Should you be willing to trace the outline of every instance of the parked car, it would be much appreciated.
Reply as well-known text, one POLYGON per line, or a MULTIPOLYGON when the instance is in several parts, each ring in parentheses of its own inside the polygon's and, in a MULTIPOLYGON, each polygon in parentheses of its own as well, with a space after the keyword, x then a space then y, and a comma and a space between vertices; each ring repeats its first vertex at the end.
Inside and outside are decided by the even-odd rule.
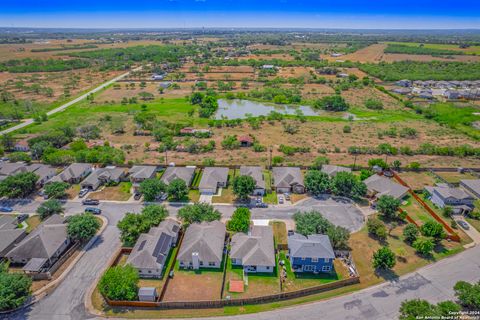
POLYGON ((85 205, 99 205, 99 200, 93 199, 86 199, 82 201, 82 204, 85 205))
POLYGON ((6 206, 1 206, 0 208, 0 212, 11 212, 14 210, 10 207, 6 206))
POLYGON ((461 220, 457 220, 457 222, 463 229, 468 230, 469 230, 470 227, 469 226, 465 221, 461 220))
POLYGON ((87 213, 91 213, 97 215, 101 214, 102 212, 102 210, 98 208, 92 207, 87 207, 84 212, 87 213))
POLYGON ((284 198, 283 197, 279 197, 278 202, 280 203, 278 204, 283 204, 284 202, 284 198))
POLYGON ((164 201, 167 200, 168 196, 168 194, 167 193, 163 193, 160 198, 160 201, 164 201))
POLYGON ((81 189, 79 193, 79 197, 82 198, 90 191, 87 189, 81 189))
POLYGON ((291 200, 290 195, 289 193, 285 193, 285 200, 290 201, 291 200))
POLYGON ((259 203, 257 203, 256 206, 258 208, 268 208, 268 204, 263 202, 259 203))
POLYGON ((135 193, 134 196, 134 200, 140 200, 140 199, 142 195, 141 193, 135 193))
POLYGON ((24 221, 28 219, 29 215, 27 214, 21 214, 17 216, 17 221, 18 223, 22 223, 24 221))

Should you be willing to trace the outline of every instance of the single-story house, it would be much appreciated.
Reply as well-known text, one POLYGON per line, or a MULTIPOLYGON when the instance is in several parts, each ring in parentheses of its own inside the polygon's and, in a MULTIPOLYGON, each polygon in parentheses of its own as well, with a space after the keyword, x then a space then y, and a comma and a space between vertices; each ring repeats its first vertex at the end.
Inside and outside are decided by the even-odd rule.
POLYGON ((365 180, 364 183, 366 184, 369 196, 377 199, 382 196, 385 195, 391 196, 399 200, 403 198, 407 195, 409 190, 408 188, 393 181, 389 178, 375 174, 365 180))
POLYGON ((156 176, 157 166, 136 165, 129 169, 128 173, 130 180, 135 188, 137 188, 141 182, 145 181, 144 180, 153 178, 156 176))
POLYGON ((296 167, 273 167, 272 172, 273 184, 277 193, 287 193, 291 192, 299 194, 304 193, 305 189, 303 177, 300 168, 296 167))
POLYGON ((19 140, 14 146, 14 151, 22 152, 26 152, 30 151, 30 148, 27 140, 19 140))
POLYGON ((288 249, 291 266, 293 272, 311 272, 315 273, 324 272, 332 272, 334 269, 333 262, 334 264, 335 254, 328 236, 319 234, 304 236, 298 233, 294 233, 288 236, 288 249))
POLYGON ((11 215, 4 215, 0 217, 0 259, 3 259, 8 252, 27 235, 24 229, 16 227, 18 226, 17 218, 11 215))
POLYGON ((262 65, 262 69, 274 69, 277 68, 273 65, 262 65))
POLYGON ((473 208, 473 203, 475 198, 464 190, 460 188, 453 188, 446 184, 439 184, 433 187, 428 186, 424 188, 431 196, 430 200, 436 205, 441 208, 444 208, 445 206, 449 206, 453 207, 455 213, 463 213, 470 212, 473 208))
POLYGON ((37 181, 37 186, 42 186, 55 176, 57 172, 56 169, 50 166, 41 164, 32 164, 28 166, 27 165, 26 170, 35 174, 40 178, 37 181))
POLYGON ((180 230, 180 223, 171 219, 163 220, 158 227, 152 227, 148 233, 141 234, 127 260, 127 262, 137 269, 140 277, 153 278, 158 278, 162 277, 163 272, 167 259, 172 247, 176 245, 178 238, 178 234, 180 230))
POLYGON ((162 181, 167 185, 169 185, 172 180, 179 179, 185 181, 186 185, 190 186, 194 177, 196 167, 190 166, 186 166, 188 167, 167 167, 161 178, 161 182, 162 181))
POLYGON ((326 165, 322 165, 321 171, 325 173, 331 177, 335 177, 338 172, 350 172, 352 171, 351 168, 333 165, 332 165, 324 164, 326 165))
POLYGON ((397 86, 404 87, 410 87, 412 86, 412 82, 411 80, 403 79, 404 80, 400 80, 395 83, 397 86))
POLYGON ((245 136, 238 136, 237 139, 240 144, 241 147, 249 147, 253 145, 254 141, 254 140, 251 136, 247 135, 243 135, 245 136))
POLYGON ((466 179, 460 181, 460 186, 462 187, 471 193, 476 197, 480 199, 480 179, 466 179))
POLYGON ((219 221, 213 221, 211 222, 203 222, 200 224, 193 224, 188 227, 186 231, 178 254, 177 259, 181 268, 192 268, 196 270, 200 268, 221 268, 225 243, 226 228, 224 224, 219 221))
POLYGON ((245 272, 250 273, 254 273, 258 272, 265 273, 273 273, 276 263, 273 236, 273 229, 269 226, 253 226, 248 235, 243 233, 237 233, 233 235, 231 242, 230 258, 233 266, 242 266, 245 272))
POLYGON ((110 183, 118 183, 125 179, 126 174, 124 169, 115 167, 110 167, 100 168, 92 171, 92 172, 81 184, 82 189, 96 190, 99 186, 110 183))
POLYGON ((138 295, 139 301, 155 302, 158 296, 158 294, 156 288, 157 287, 140 287, 138 291, 138 295))
POLYGON ((240 169, 240 175, 245 176, 250 176, 255 180, 256 184, 255 188, 253 192, 254 195, 261 195, 261 196, 265 195, 266 191, 266 186, 262 168, 258 166, 241 166, 240 169))
POLYGON ((28 171, 27 168, 27 164, 23 162, 0 162, 0 176, 5 177, 28 171))
POLYGON ((229 169, 225 167, 206 167, 203 171, 201 180, 199 186, 199 190, 201 194, 216 194, 218 189, 222 187, 227 187, 229 169))
POLYGON ((11 263, 24 265, 23 270, 29 272, 38 272, 51 267, 66 250, 70 244, 70 239, 67 234, 67 226, 65 223, 65 218, 59 215, 52 215, 35 229, 10 251, 5 256, 11 263))
POLYGON ((51 182, 64 182, 68 183, 73 184, 79 183, 92 172, 93 168, 92 164, 82 163, 72 163, 63 171, 48 181, 51 182))

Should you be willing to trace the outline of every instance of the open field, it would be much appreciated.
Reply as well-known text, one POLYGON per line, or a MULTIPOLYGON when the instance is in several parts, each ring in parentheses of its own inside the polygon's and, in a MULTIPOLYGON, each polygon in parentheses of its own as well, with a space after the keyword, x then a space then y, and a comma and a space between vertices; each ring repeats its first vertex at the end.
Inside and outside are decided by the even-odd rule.
POLYGON ((449 183, 456 184, 460 183, 460 180, 469 179, 478 179, 478 177, 477 176, 470 173, 449 172, 448 172, 438 172, 437 174, 444 179, 449 183))
POLYGON ((431 173, 427 172, 400 172, 399 174, 400 178, 406 182, 410 187, 411 189, 416 190, 423 190, 425 186, 432 186, 437 182, 435 178, 431 173))

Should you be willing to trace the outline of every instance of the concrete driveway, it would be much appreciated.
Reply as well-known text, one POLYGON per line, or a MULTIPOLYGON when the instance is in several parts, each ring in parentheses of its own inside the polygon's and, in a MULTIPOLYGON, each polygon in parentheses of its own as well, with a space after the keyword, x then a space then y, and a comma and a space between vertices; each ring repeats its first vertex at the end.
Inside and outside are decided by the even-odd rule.
POLYGON ((469 227, 468 231, 459 225, 458 228, 459 228, 463 231, 472 239, 474 244, 480 244, 480 232, 475 229, 472 225, 468 223, 463 216, 459 216, 455 215, 454 217, 453 215, 454 220, 456 221, 460 220, 466 222, 469 227))

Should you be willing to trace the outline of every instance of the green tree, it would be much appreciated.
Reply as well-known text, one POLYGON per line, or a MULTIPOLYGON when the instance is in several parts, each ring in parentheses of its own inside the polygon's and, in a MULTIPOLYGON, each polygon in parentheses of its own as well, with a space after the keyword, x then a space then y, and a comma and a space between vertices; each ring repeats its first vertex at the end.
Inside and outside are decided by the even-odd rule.
POLYGON ((220 220, 222 214, 211 205, 207 203, 196 203, 198 204, 188 205, 182 208, 178 212, 178 217, 183 221, 186 226, 193 223, 199 223, 205 221, 209 222, 211 221, 220 220))
POLYGON ((382 159, 380 158, 373 158, 368 161, 368 165, 371 169, 372 168, 375 166, 377 166, 385 170, 389 168, 388 164, 382 159))
POLYGON ((151 226, 156 226, 160 224, 169 214, 167 209, 164 206, 152 204, 145 206, 142 210, 142 214, 151 226))
POLYGON ((367 229, 369 233, 370 234, 377 238, 381 240, 385 240, 387 237, 387 230, 385 225, 382 221, 377 218, 369 218, 367 222, 367 229))
POLYGON ((355 175, 350 172, 339 172, 331 179, 331 187, 332 193, 338 196, 342 196, 354 198, 359 198, 365 196, 367 192, 366 184, 359 180, 355 175))
POLYGON ((231 136, 225 136, 221 143, 222 147, 227 150, 232 150, 240 148, 240 143, 235 135, 231 135, 231 136))
POLYGON ((58 181, 60 182, 56 182, 48 183, 44 188, 44 192, 48 197, 49 198, 58 199, 65 198, 67 195, 65 191, 71 186, 67 183, 63 182, 58 181))
POLYGON ((421 233, 425 236, 434 238, 437 242, 438 241, 442 239, 445 238, 445 233, 441 224, 435 221, 431 220, 423 224, 420 228, 421 233))
POLYGON ((30 295, 30 290, 32 282, 31 278, 25 274, 19 273, 8 273, 8 265, 0 263, 0 311, 5 311, 14 309, 22 306, 30 295))
POLYGON ((379 212, 383 214, 386 218, 391 219, 395 218, 397 214, 399 208, 401 204, 399 200, 391 196, 386 195, 382 195, 378 200, 376 206, 379 212))
POLYGON ((12 162, 23 162, 30 163, 32 160, 31 156, 28 153, 24 152, 13 152, 9 154, 9 160, 12 162))
POLYGON ((155 201, 158 196, 160 196, 161 193, 166 191, 166 185, 161 180, 153 178, 154 179, 146 179, 140 183, 139 191, 143 194, 145 202, 146 201, 155 201))
POLYGON ((89 213, 85 213, 87 214, 75 215, 68 218, 67 232, 68 236, 74 239, 82 241, 86 241, 93 237, 99 229, 101 225, 97 218, 89 213))
POLYGON ((372 263, 374 268, 379 269, 390 269, 394 267, 396 263, 396 257, 392 250, 390 248, 386 247, 382 247, 374 253, 372 263))
POLYGON ((346 102, 342 96, 338 95, 334 95, 330 96, 327 96, 320 99, 315 102, 314 107, 324 109, 322 110, 331 111, 346 111, 349 107, 348 103, 346 102))
POLYGON ((324 156, 319 156, 315 158, 312 164, 312 169, 316 169, 320 170, 321 169, 323 165, 327 164, 331 163, 330 162, 329 158, 328 158, 324 156))
POLYGON ((64 210, 60 202, 56 199, 51 199, 44 202, 38 207, 36 211, 39 215, 42 220, 43 220, 55 214, 62 214, 64 210))
POLYGON ((412 245, 416 250, 418 252, 421 254, 425 255, 429 255, 433 250, 435 245, 433 241, 431 239, 427 238, 417 238, 413 243, 412 245))
POLYGON ((406 241, 409 243, 413 244, 417 238, 419 234, 419 231, 416 225, 414 224, 408 224, 404 229, 403 231, 403 235, 406 241))
POLYGON ((115 266, 107 270, 101 278, 99 282, 99 289, 102 295, 112 300, 121 300, 132 301, 137 299, 139 277, 137 269, 129 264, 124 266, 115 266))
POLYGON ((117 227, 120 231, 121 239, 125 246, 134 246, 134 245, 141 233, 147 233, 151 226, 143 214, 128 213, 117 223, 117 227))
POLYGON ((252 194, 255 189, 256 185, 256 181, 250 176, 246 175, 242 175, 240 176, 236 176, 233 180, 233 193, 239 198, 243 200, 248 199, 248 195, 252 194))
POLYGON ((480 282, 473 284, 463 281, 458 281, 454 287, 455 295, 463 306, 472 310, 476 310, 480 309, 480 282))
POLYGON ((311 194, 316 195, 324 194, 328 192, 330 188, 330 177, 326 173, 316 170, 309 170, 305 175, 304 179, 305 187, 311 194))
POLYGON ((0 182, 0 196, 4 196, 10 198, 23 198, 29 195, 34 191, 36 187, 36 183, 39 177, 31 172, 24 172, 11 176, 9 176, 0 182))
POLYGON ((227 230, 234 232, 242 232, 247 233, 249 229, 250 223, 250 218, 251 214, 249 209, 248 208, 240 207, 242 208, 237 208, 234 212, 231 218, 227 223, 227 230))
POLYGON ((189 190, 184 180, 178 178, 171 181, 168 186, 167 189, 168 194, 176 201, 182 200, 186 198, 188 194, 188 190, 189 190))
POLYGON ((441 302, 436 305, 430 304, 428 301, 419 299, 414 299, 412 300, 406 300, 402 302, 400 309, 400 315, 399 319, 404 320, 410 320, 434 318, 450 317, 454 314, 459 312, 462 309, 457 304, 451 301, 447 301, 441 302))

